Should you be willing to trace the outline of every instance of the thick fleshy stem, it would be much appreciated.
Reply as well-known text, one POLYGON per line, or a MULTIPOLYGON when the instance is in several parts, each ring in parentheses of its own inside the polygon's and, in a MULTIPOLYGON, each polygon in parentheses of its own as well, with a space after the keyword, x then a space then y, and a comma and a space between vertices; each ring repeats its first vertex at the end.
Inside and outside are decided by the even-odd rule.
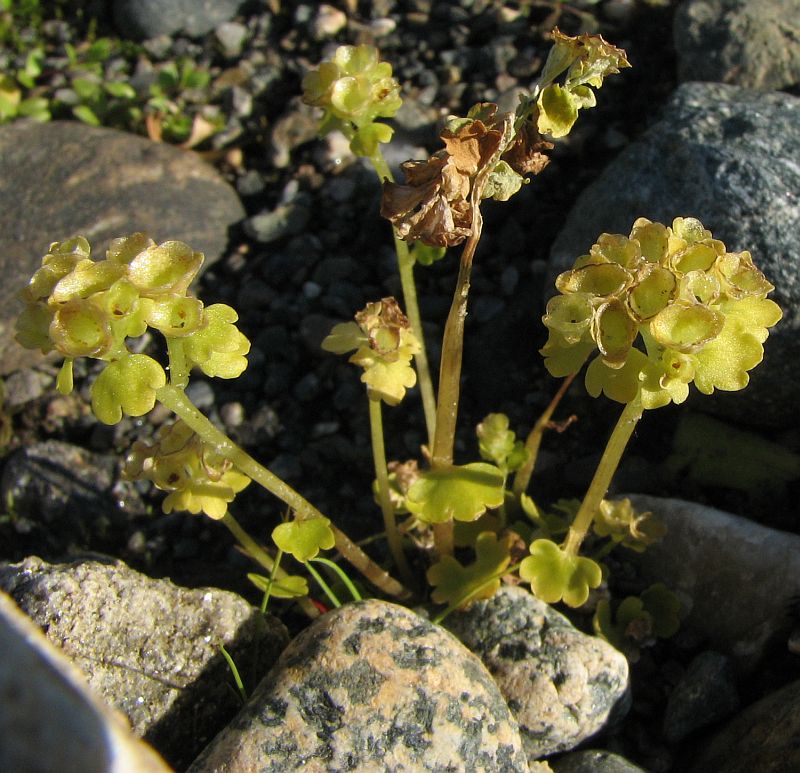
POLYGON ((404 582, 409 586, 413 587, 414 581, 404 553, 401 536, 397 528, 395 512, 391 499, 387 465, 386 460, 382 416, 382 406, 380 401, 368 397, 371 437, 371 443, 379 498, 388 545, 393 559, 404 582))
MULTIPOLYGON (((443 334, 437 409, 434 439, 431 456, 431 467, 441 469, 452 465, 460 392, 460 384, 463 353, 463 340, 473 258, 480 238, 482 221, 480 211, 475 207, 473 228, 462 252, 455 292, 443 334)), ((433 526, 436 550, 439 556, 451 555, 453 551, 453 521, 447 521, 433 526)))
POLYGON ((576 556, 606 493, 626 447, 644 411, 639 393, 626 405, 610 437, 589 487, 563 544, 563 549, 569 554, 576 556))
MULTIPOLYGON (((420 351, 414 355, 425 419, 429 445, 432 445, 435 431, 436 402, 425 344, 424 334, 413 272, 414 260, 410 253, 407 243, 398 237, 393 228, 394 243, 398 262, 398 267, 406 314, 411 324, 412 329, 420 344, 420 351)), ((370 160, 380 180, 394 181, 392 173, 381 151, 379 145, 370 160)))
POLYGON ((534 469, 544 432, 548 425, 555 410, 577 374, 571 374, 565 378, 554 397, 534 425, 525 442, 525 447, 528 452, 528 457, 525 463, 516 471, 512 489, 515 500, 519 501, 522 494, 526 492, 534 469))
MULTIPOLYGON (((324 517, 320 511, 282 480, 254 459, 211 423, 193 404, 182 390, 169 385, 156 389, 156 399, 183 420, 202 440, 210 445, 222 456, 230 460, 239 471, 245 474, 294 510, 301 519, 324 517)), ((336 540, 335 546, 345 560, 361 572, 366 578, 387 595, 400 599, 411 597, 410 592, 376 563, 343 532, 330 524, 336 540)))
MULTIPOLYGON (((289 575, 277 566, 275 560, 247 533, 230 513, 226 512, 221 521, 231 532, 250 557, 258 563, 276 579, 283 579, 289 575)), ((313 619, 319 616, 319 609, 307 598, 299 598, 298 602, 302 610, 309 618, 313 619)))

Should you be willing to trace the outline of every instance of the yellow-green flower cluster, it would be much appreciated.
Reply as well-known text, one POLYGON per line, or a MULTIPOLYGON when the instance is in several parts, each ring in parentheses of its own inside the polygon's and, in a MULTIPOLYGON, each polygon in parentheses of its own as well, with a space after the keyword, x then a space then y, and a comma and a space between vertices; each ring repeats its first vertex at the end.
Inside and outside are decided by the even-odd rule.
POLYGON ((543 320, 549 331, 549 339, 541 351, 550 374, 562 376, 577 372, 596 349, 599 353, 586 370, 586 388, 594 397, 602 393, 619 402, 628 403, 639 394, 646 409, 686 400, 691 382, 706 395, 717 389, 735 392, 748 384, 748 372, 763 359, 763 343, 781 316, 780 308, 765 296, 775 288, 756 267, 749 252, 732 253, 694 218, 676 218, 670 227, 641 218, 636 221, 629 236, 603 233, 588 254, 577 259, 572 269, 559 275, 555 284, 561 294, 550 300, 543 320))
POLYGON ((338 323, 322 343, 322 348, 333 353, 342 354, 355 350, 348 360, 364 369, 361 379, 367 386, 370 399, 383 400, 390 405, 396 405, 404 398, 405 390, 416 384, 416 374, 411 364, 412 357, 420 351, 420 344, 412 330, 409 322, 395 299, 390 297, 369 304, 355 315, 355 322, 338 323))
POLYGON ((368 45, 345 45, 338 48, 331 60, 322 62, 317 69, 308 73, 303 80, 304 101, 310 105, 323 108, 326 112, 321 125, 322 134, 337 128, 342 131, 350 138, 354 152, 364 155, 371 155, 379 143, 387 143, 391 138, 393 129, 385 124, 374 122, 377 118, 394 116, 402 104, 398 83, 392 76, 392 67, 388 62, 380 61, 377 49, 368 45))
POLYGON ((54 243, 21 295, 25 308, 17 320, 17 339, 24 347, 38 349, 45 353, 55 350, 66 358, 59 386, 64 391, 71 389, 71 360, 85 356, 111 363, 92 387, 93 409, 102 422, 117 422, 122 412, 137 416, 153 408, 154 390, 164 385, 166 378, 163 369, 153 358, 129 352, 127 339, 141 336, 149 327, 160 331, 170 343, 171 366, 184 370, 198 365, 208 376, 235 378, 245 369, 249 342, 233 323, 238 319, 234 310, 223 303, 205 307, 201 301, 186 294, 202 264, 203 255, 182 242, 170 241, 157 245, 141 233, 113 241, 103 261, 92 260, 88 241, 81 236, 62 243, 54 243), (181 363, 172 363, 173 353, 181 363))
POLYGON ((135 443, 126 461, 123 473, 129 480, 144 479, 151 481, 160 490, 169 492, 162 505, 163 512, 186 511, 195 514, 202 512, 214 519, 221 519, 227 511, 228 505, 250 482, 250 478, 232 467, 231 462, 220 455, 210 446, 202 441, 186 424, 179 420, 173 424, 161 428, 152 445, 140 440, 135 443))

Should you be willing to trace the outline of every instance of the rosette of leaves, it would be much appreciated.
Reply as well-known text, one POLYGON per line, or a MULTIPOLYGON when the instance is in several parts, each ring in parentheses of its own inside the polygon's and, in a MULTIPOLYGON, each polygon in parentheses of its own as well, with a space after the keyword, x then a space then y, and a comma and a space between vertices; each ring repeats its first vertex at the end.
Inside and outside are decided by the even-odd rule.
POLYGON ((134 444, 123 469, 124 476, 130 480, 145 479, 150 481, 160 490, 169 492, 162 504, 163 512, 186 511, 195 514, 202 512, 215 520, 225 517, 229 503, 250 483, 250 478, 234 468, 229 460, 221 456, 209 445, 205 443, 183 422, 179 420, 174 423, 160 429, 153 443, 138 441, 134 444))
POLYGON ((389 63, 379 60, 378 49, 368 45, 345 45, 337 48, 332 59, 322 62, 318 68, 308 73, 303 80, 303 99, 307 104, 323 108, 325 113, 320 127, 322 134, 338 129, 350 138, 352 151, 359 155, 372 156, 379 143, 389 142, 394 130, 385 123, 376 122, 376 118, 389 118, 396 114, 402 103, 399 84, 392 76, 392 68, 389 63))
POLYGON ((614 544, 619 544, 640 553, 645 551, 646 547, 660 540, 666 533, 666 527, 662 521, 649 512, 636 513, 629 498, 617 500, 603 500, 593 521, 593 528, 596 534, 601 537, 610 537, 614 544))
POLYGON ((596 634, 607 641, 625 654, 632 662, 638 660, 641 649, 655 644, 656 640, 668 638, 676 634, 680 626, 680 601, 663 583, 656 583, 637 596, 627 596, 613 612, 611 602, 605 599, 598 602, 593 621, 593 627, 596 634))
POLYGON ((104 260, 93 261, 89 243, 81 236, 52 246, 20 296, 25 306, 17 321, 17 341, 27 348, 39 349, 45 354, 54 350, 66 358, 58 382, 62 393, 72 390, 72 363, 75 357, 89 357, 109 363, 92 385, 92 407, 99 420, 113 425, 124 415, 139 416, 153 409, 157 390, 167 382, 163 367, 148 355, 130 352, 128 339, 141 337, 149 327, 159 331, 171 345, 171 365, 175 371, 196 365, 209 375, 233 379, 245 369, 249 342, 234 326, 237 316, 231 307, 219 304, 208 307, 186 293, 202 264, 203 255, 182 242, 170 241, 157 245, 141 233, 112 241, 104 260), (180 353, 181 363, 172 362, 172 355, 180 353))
POLYGON ((543 320, 550 334, 542 351, 548 371, 556 377, 574 373, 597 351, 585 374, 586 388, 593 397, 603 393, 617 402, 628 403, 639 393, 645 409, 685 401, 692 383, 705 395, 717 389, 734 392, 747 386, 750 370, 763 359, 763 342, 782 315, 778 305, 765 297, 775 288, 756 267, 749 252, 731 252, 694 218, 676 218, 670 227, 641 218, 635 222, 629 235, 603 234, 586 255, 579 257, 571 270, 560 274, 555 283, 560 294, 549 301, 543 320))
POLYGON ((338 354, 343 354, 355 350, 348 360, 364 369, 360 380, 366 384, 369 397, 373 400, 382 400, 389 405, 397 405, 403 398, 407 389, 415 385, 417 376, 411 364, 413 355, 420 351, 420 344, 413 332, 409 322, 394 298, 389 297, 369 304, 355 315, 355 321, 337 324, 322 343, 322 349, 338 354))

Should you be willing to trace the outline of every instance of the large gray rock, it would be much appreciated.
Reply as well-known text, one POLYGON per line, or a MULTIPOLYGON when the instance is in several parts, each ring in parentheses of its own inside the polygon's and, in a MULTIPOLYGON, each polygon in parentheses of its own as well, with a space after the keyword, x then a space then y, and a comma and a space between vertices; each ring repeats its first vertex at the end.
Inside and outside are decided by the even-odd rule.
POLYGON ((571 749, 597 732, 605 725, 615 707, 623 706, 628 684, 628 662, 621 653, 604 641, 581 633, 562 615, 521 587, 505 587, 488 600, 473 603, 463 612, 451 614, 444 623, 471 651, 479 656, 494 678, 519 724, 526 752, 530 760, 571 749))
POLYGON ((219 649, 223 646, 230 652, 246 684, 253 685, 272 664, 289 638, 282 624, 270 616, 265 617, 235 594, 213 589, 183 589, 165 580, 152 580, 119 563, 102 563, 90 560, 54 566, 32 557, 20 563, 0 568, 0 587, 44 630, 49 640, 60 648, 86 676, 92 690, 128 717, 135 733, 152 743, 175 767, 184 767, 239 708, 228 667, 219 649))
POLYGON ((122 716, 103 704, 89 689, 83 676, 69 661, 16 606, 6 594, 0 593, 0 696, 0 770, 10 773, 169 773, 170 769, 150 748, 134 737, 122 716))
POLYGON ((219 25, 232 19, 245 0, 113 0, 113 12, 115 25, 123 37, 138 39, 181 33, 194 37, 205 35, 219 25))
POLYGON ((780 89, 800 82, 800 0, 687 0, 680 5, 675 14, 673 32, 680 81, 715 81, 764 90, 780 89))
POLYGON ((294 770, 313 771, 433 771, 456 770, 494 772, 529 771, 517 726, 493 680, 477 658, 446 631, 402 607, 373 599, 347 605, 316 620, 287 647, 275 667, 264 679, 240 714, 190 767, 191 773, 283 773, 294 770))
POLYGON ((751 386, 734 394, 716 393, 711 399, 701 396, 703 409, 770 426, 796 421, 796 385, 800 377, 800 141, 800 99, 786 94, 766 94, 719 84, 691 83, 679 87, 662 111, 662 118, 637 141, 627 147, 579 197, 550 253, 553 273, 571 266, 575 258, 585 253, 602 232, 628 234, 635 219, 641 216, 670 225, 675 216, 695 216, 733 251, 749 249, 758 265, 777 288, 771 297, 783 308, 784 316, 765 345, 765 361, 751 373, 751 386))
POLYGON ((777 773, 792 773, 800 769, 800 746, 797 741, 800 736, 800 681, 795 681, 758 701, 744 710, 718 733, 705 748, 696 755, 690 768, 691 773, 708 773, 712 771, 723 771, 727 773, 751 773, 758 771, 777 773))
POLYGON ((681 599, 686 614, 681 623, 682 627, 701 637, 712 647, 735 658, 739 666, 746 669, 755 664, 764 652, 765 645, 777 636, 789 635, 787 611, 792 598, 800 595, 800 536, 767 528, 744 518, 702 505, 680 500, 637 495, 630 497, 637 511, 651 511, 667 526, 667 532, 663 539, 647 548, 642 554, 631 554, 630 560, 638 562, 646 582, 662 582, 681 599))
POLYGON ((158 242, 170 239, 183 240, 206 255, 206 266, 217 260, 227 247, 229 227, 242 219, 245 213, 236 193, 213 168, 193 153, 118 131, 92 127, 78 122, 18 123, 0 127, 0 180, 15 182, 0 186, 0 270, 4 279, 0 294, 0 375, 41 360, 39 353, 22 349, 13 340, 13 323, 20 309, 14 298, 38 267, 51 242, 82 234, 88 238, 96 255, 102 257, 110 239, 143 230, 158 242))

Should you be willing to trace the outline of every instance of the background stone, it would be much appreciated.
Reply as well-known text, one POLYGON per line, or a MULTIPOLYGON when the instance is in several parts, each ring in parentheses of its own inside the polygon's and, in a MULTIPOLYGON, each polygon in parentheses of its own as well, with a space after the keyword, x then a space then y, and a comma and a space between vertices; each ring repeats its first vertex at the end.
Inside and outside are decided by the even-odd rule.
POLYGON ((28 182, 0 187, 0 267, 4 280, 0 295, 0 375, 41 360, 40 353, 22 349, 13 339, 13 324, 20 307, 15 297, 38 267, 51 242, 82 234, 89 239, 95 255, 103 255, 110 239, 143 230, 156 241, 171 239, 184 241, 206 255, 206 267, 216 261, 227 247, 229 227, 241 220, 245 213, 236 193, 213 168, 194 153, 118 131, 87 126, 78 122, 55 122, 44 124, 24 122, 0 127, 0 179, 28 182))
POLYGON ((800 376, 800 168, 797 162, 800 143, 800 99, 786 94, 764 94, 721 84, 691 83, 679 87, 661 113, 661 119, 610 163, 597 180, 581 193, 550 253, 553 273, 567 269, 603 232, 628 234, 636 218, 641 216, 670 225, 675 216, 694 216, 732 251, 747 250, 777 289, 771 296, 782 308, 785 315, 766 342, 764 363, 751 372, 751 384, 745 391, 729 394, 718 392, 710 399, 702 395, 702 408, 770 427, 796 422, 796 385, 800 376))
POLYGON ((688 0, 680 5, 675 15, 673 33, 677 59, 678 76, 681 81, 713 81, 766 90, 786 88, 800 82, 800 0, 688 0))

